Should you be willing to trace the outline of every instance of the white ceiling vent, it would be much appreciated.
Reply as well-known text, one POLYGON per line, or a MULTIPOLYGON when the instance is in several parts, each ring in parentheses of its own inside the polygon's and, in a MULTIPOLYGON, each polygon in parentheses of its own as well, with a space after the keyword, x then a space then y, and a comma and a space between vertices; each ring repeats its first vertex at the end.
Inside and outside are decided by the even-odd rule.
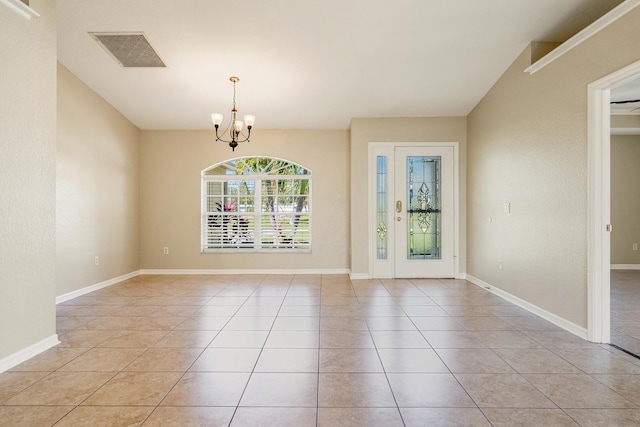
POLYGON ((143 33, 89 33, 119 64, 126 68, 133 67, 166 67, 164 63, 150 44, 143 33))

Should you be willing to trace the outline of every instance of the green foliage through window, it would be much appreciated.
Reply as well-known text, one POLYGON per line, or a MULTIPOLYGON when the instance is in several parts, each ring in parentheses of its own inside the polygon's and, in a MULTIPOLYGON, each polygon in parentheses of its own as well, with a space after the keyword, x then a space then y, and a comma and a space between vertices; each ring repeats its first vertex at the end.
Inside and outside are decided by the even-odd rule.
POLYGON ((297 164, 282 159, 248 157, 235 159, 207 168, 202 174, 202 252, 211 252, 235 250, 246 251, 262 251, 311 250, 311 171, 297 164))

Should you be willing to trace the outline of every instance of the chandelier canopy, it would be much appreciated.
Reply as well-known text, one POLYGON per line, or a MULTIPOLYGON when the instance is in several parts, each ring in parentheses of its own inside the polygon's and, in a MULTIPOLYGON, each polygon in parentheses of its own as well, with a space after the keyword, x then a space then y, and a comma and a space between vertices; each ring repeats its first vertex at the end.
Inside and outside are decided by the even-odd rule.
POLYGON ((219 113, 214 113, 210 116, 215 129, 216 137, 216 141, 222 141, 228 143, 233 152, 240 142, 249 142, 251 130, 255 121, 255 115, 244 115, 244 122, 237 119, 236 98, 236 84, 239 80, 239 78, 231 75, 230 80, 233 84, 233 103, 231 120, 227 126, 222 132, 222 134, 228 131, 230 136, 230 140, 223 139, 218 132, 223 119, 223 115, 219 113), (247 134, 241 133, 245 123, 247 127, 247 134))

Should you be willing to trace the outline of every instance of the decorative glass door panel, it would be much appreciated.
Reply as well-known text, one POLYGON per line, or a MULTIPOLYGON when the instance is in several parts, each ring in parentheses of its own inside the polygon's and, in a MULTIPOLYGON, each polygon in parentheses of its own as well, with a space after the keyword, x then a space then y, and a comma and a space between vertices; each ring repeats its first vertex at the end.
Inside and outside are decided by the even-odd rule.
POLYGON ((456 217, 454 199, 454 147, 440 146, 412 147, 396 146, 394 150, 394 172, 388 171, 388 175, 393 177, 393 195, 389 195, 390 212, 394 212, 393 225, 393 253, 393 277, 402 278, 450 278, 455 276, 455 239, 454 226, 456 217))
POLYGON ((388 200, 388 192, 387 188, 388 184, 387 167, 387 156, 378 156, 377 159, 376 182, 376 206, 377 234, 376 255, 378 260, 386 260, 387 258, 388 246, 387 231, 388 216, 387 212, 388 200))
POLYGON ((441 172, 440 174, 442 156, 407 156, 406 161, 406 197, 408 202, 405 207, 408 220, 406 221, 407 245, 406 255, 409 260, 430 259, 441 259, 441 197, 440 190, 441 172))

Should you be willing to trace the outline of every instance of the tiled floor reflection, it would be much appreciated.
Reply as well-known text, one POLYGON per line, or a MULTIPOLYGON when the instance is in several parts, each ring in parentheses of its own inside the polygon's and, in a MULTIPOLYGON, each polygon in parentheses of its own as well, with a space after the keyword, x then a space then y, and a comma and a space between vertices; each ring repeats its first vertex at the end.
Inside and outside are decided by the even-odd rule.
POLYGON ((611 343, 616 345, 637 355, 640 355, 640 270, 611 270, 611 343))
MULTIPOLYGON (((51 426, 382 426, 621 426, 640 425, 640 361, 608 346, 590 344, 464 280, 352 280, 342 275, 233 275, 225 276, 140 276, 58 305, 58 332, 62 344, 0 375, 0 425, 51 426)), ((611 322, 618 334, 639 340, 637 332, 640 318, 619 318, 611 322)), ((626 296, 614 303, 630 313, 638 300, 628 296, 623 285, 618 291, 626 296)))

